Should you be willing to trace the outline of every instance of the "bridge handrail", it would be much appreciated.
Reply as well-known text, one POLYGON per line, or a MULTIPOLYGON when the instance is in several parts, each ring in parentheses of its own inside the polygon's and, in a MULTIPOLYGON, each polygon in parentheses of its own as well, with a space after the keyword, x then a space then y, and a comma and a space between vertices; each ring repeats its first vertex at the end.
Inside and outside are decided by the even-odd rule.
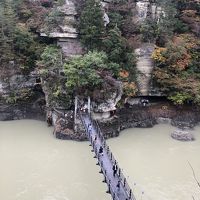
MULTIPOLYGON (((135 198, 132 192, 132 190, 129 185, 126 178, 125 177, 118 164, 117 161, 113 155, 113 154, 110 150, 108 151, 107 152, 107 153, 113 165, 116 163, 117 165, 118 170, 119 168, 117 175, 118 173, 118 175, 120 178, 121 182, 124 186, 128 194, 132 193, 131 194, 132 198, 131 199, 135 200, 135 198)), ((95 126, 97 130, 97 132, 102 136, 103 144, 104 142, 104 147, 106 150, 110 148, 109 147, 105 141, 105 139, 103 135, 100 127, 99 126, 98 122, 94 119, 90 118, 92 119, 90 120, 95 122, 95 126)))
POLYGON ((108 190, 111 194, 114 200, 120 200, 116 194, 114 188, 113 189, 112 185, 109 184, 109 179, 106 173, 106 170, 104 170, 103 163, 104 162, 100 162, 100 165, 105 178, 104 182, 107 182, 108 184, 108 190))
MULTIPOLYGON (((123 184, 129 196, 130 192, 131 194, 132 199, 131 197, 131 199, 135 200, 135 198, 133 194, 132 195, 132 190, 129 185, 126 178, 125 177, 118 164, 117 161, 110 150, 108 151, 107 152, 107 153, 113 165, 116 163, 117 165, 118 170, 119 168, 117 175, 118 173, 118 175, 120 178, 121 183, 123 184)), ((94 120, 96 126, 97 132, 102 136, 102 140, 103 140, 105 146, 104 147, 105 149, 109 149, 109 147, 105 141, 105 139, 102 132, 100 127, 96 119, 92 119, 91 115, 90 118, 90 119, 93 123, 94 120)))

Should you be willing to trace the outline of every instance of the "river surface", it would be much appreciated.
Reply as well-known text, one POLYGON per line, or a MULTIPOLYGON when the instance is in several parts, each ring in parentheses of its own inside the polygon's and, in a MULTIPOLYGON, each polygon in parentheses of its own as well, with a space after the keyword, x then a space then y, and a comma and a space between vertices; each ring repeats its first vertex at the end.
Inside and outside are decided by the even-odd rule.
MULTIPOLYGON (((52 134, 52 128, 48 128, 45 123, 39 121, 29 120, 22 120, 20 121, 0 122, 0 199, 5 200, 107 200, 111 200, 111 196, 105 193, 107 187, 102 182, 103 176, 98 173, 99 169, 89 147, 87 142, 62 141, 54 138, 52 134)), ((194 169, 197 177, 200 181, 200 126, 193 131, 196 138, 195 142, 181 142, 171 139, 170 134, 174 127, 164 124, 160 124, 152 128, 144 129, 140 129, 136 128, 123 131, 118 138, 109 139, 108 142, 124 173, 128 177, 128 181, 136 194, 137 200, 191 200, 193 195, 196 200, 200 200, 200 192, 192 174, 192 171, 188 163, 188 160, 194 169)))
POLYGON ((52 134, 52 128, 48 128, 44 122, 29 120, 0 122, 0 200, 111 200, 110 195, 104 192, 107 190, 106 184, 102 183, 103 178, 101 174, 99 174, 99 166, 96 166, 96 159, 93 158, 93 154, 87 142, 80 142, 66 141, 55 139, 52 134))
POLYGON ((108 142, 116 159, 118 160, 119 164, 123 169, 124 174, 128 177, 128 181, 136 194, 137 199, 141 200, 192 200, 192 196, 194 196, 196 200, 200 200, 200 187, 198 188, 193 176, 192 170, 189 164, 191 164, 199 181, 200 181, 200 127, 195 128, 193 132, 197 141, 189 142, 182 142, 171 139, 170 134, 175 128, 166 124, 160 124, 150 128, 145 129, 137 128, 127 129, 120 134, 120 137, 108 140, 108 142))

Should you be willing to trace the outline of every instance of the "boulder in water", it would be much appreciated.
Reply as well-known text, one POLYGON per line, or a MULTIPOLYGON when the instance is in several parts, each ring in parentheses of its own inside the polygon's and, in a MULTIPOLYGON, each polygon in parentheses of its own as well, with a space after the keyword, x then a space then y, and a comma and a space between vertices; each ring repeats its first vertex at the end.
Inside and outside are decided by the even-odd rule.
POLYGON ((171 135, 172 138, 180 141, 191 141, 195 140, 195 139, 192 133, 187 132, 189 131, 180 130, 176 130, 172 132, 171 135))

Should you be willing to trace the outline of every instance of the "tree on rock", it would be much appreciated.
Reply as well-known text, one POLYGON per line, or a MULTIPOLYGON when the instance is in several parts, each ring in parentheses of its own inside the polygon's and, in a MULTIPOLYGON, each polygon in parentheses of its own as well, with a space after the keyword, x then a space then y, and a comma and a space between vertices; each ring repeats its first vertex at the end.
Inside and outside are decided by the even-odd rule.
POLYGON ((78 91, 84 91, 89 89, 91 91, 96 87, 97 87, 103 83, 103 79, 102 74, 104 72, 111 74, 115 73, 113 71, 118 69, 119 67, 120 66, 115 63, 110 63, 107 56, 104 52, 99 52, 93 51, 95 52, 89 52, 83 56, 77 56, 70 59, 64 66, 65 74, 67 78, 66 86, 70 91, 70 89, 78 91))
POLYGON ((81 40, 82 44, 86 46, 88 50, 92 50, 97 49, 101 46, 102 39, 104 31, 103 13, 101 7, 101 5, 99 0, 95 1, 96 0, 86 0, 85 6, 81 14, 80 20, 79 29, 81 36, 81 40))

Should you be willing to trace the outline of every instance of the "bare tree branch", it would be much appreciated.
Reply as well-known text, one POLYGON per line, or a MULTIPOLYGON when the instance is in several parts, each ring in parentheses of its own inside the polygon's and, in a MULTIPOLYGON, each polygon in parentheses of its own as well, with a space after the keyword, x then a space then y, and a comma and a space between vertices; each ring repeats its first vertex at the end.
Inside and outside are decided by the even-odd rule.
POLYGON ((199 188, 200 188, 200 183, 196 177, 195 171, 194 170, 192 166, 188 160, 188 163, 193 173, 193 176, 199 188))

